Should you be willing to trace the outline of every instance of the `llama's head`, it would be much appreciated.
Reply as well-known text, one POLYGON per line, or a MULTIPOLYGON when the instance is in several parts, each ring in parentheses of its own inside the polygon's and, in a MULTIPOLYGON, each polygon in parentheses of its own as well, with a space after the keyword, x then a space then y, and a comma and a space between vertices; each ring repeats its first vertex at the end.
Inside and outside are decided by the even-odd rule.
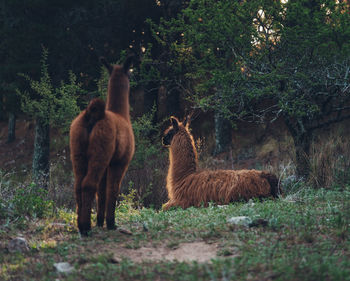
POLYGON ((105 66, 109 73, 109 74, 111 77, 116 76, 121 76, 125 75, 128 76, 131 68, 136 60, 136 56, 134 55, 129 55, 126 59, 123 65, 112 65, 106 61, 106 59, 102 57, 100 59, 101 63, 105 66))
POLYGON ((173 141, 174 136, 180 132, 184 132, 189 133, 188 129, 189 123, 189 118, 185 118, 183 122, 179 122, 179 121, 176 117, 172 116, 171 118, 170 116, 171 126, 167 129, 165 130, 164 135, 162 139, 163 146, 167 147, 171 145, 172 139, 173 141))

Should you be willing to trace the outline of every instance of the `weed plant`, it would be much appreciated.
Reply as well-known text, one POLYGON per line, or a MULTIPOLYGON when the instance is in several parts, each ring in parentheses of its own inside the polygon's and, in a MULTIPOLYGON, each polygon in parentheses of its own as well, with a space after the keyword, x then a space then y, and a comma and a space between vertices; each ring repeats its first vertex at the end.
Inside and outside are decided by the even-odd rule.
MULTIPOLYGON (((312 189, 299 182, 297 192, 291 188, 284 198, 273 200, 239 202, 225 206, 211 205, 207 208, 189 208, 185 210, 176 208, 166 212, 155 210, 151 208, 136 208, 135 203, 136 191, 131 189, 128 195, 124 195, 116 211, 118 226, 128 229, 132 232, 132 236, 93 227, 93 237, 80 239, 75 226, 75 212, 60 209, 56 214, 45 212, 46 221, 42 219, 35 224, 27 223, 27 228, 21 230, 29 239, 31 252, 13 255, 2 251, 1 257, 0 280, 50 280, 54 279, 69 280, 262 280, 350 280, 350 185, 345 185, 344 189, 312 189), (136 250, 144 246, 160 247, 164 245, 172 249, 183 243, 190 243, 196 241, 202 241, 217 245, 216 258, 206 263, 167 261, 147 261, 136 263, 126 257, 117 263, 113 263, 114 247, 123 247, 136 250), (249 216, 252 220, 263 219, 268 222, 267 226, 247 227, 229 224, 228 219, 235 216, 249 216), (68 275, 58 274, 53 267, 53 263, 65 260, 74 266, 75 272, 68 275), (46 222, 51 215, 51 223, 46 222)), ((17 229, 10 228, 14 233, 17 229)))
POLYGON ((324 187, 329 188, 337 186, 343 189, 345 185, 350 183, 350 143, 348 139, 339 134, 335 134, 324 141, 318 140, 312 144, 312 151, 310 159, 311 171, 310 181, 312 185, 318 188, 324 187))
POLYGON ((6 179, 6 175, 2 176, 0 188, 0 223, 1 221, 0 232, 5 230, 15 224, 24 226, 31 219, 39 218, 40 219, 48 216, 52 216, 54 211, 54 202, 48 198, 48 191, 38 187, 33 183, 20 185, 16 186, 12 181, 6 179))

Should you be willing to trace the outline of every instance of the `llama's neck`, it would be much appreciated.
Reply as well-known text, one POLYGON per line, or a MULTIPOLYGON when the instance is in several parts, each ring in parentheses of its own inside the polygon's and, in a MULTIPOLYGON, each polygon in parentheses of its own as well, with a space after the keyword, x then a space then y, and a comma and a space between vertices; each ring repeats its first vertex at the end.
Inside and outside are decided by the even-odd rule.
POLYGON ((175 135, 170 148, 170 152, 169 157, 170 161, 168 177, 168 181, 170 181, 170 186, 176 186, 176 184, 192 173, 196 172, 197 168, 197 153, 192 136, 188 132, 184 131, 176 135, 175 135))
POLYGON ((122 115, 126 119, 130 121, 129 97, 129 92, 130 88, 129 81, 127 77, 118 77, 120 76, 115 77, 111 76, 108 86, 108 93, 106 105, 106 109, 115 113, 122 115))

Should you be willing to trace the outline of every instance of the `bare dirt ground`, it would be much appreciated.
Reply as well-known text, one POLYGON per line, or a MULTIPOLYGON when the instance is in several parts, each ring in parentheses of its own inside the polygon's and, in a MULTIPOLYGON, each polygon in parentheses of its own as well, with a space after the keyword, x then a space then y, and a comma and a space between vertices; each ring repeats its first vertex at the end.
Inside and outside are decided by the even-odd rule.
POLYGON ((199 263, 211 262, 209 261, 217 256, 218 244, 208 244, 204 242, 194 242, 190 243, 184 243, 180 244, 174 250, 165 245, 154 247, 148 246, 144 246, 137 249, 129 249, 117 244, 113 245, 109 245, 108 250, 113 253, 113 259, 117 262, 121 259, 125 257, 133 261, 138 263, 144 261, 170 261, 189 262, 196 261, 199 263))

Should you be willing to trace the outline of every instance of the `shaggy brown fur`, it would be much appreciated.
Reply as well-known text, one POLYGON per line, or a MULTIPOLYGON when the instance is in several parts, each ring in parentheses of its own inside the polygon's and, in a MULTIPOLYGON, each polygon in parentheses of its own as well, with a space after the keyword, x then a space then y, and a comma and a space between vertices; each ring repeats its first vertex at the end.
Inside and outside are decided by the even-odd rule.
POLYGON ((280 192, 276 176, 268 172, 253 170, 225 170, 203 171, 197 171, 197 153, 192 135, 190 134, 187 122, 181 123, 174 117, 171 117, 172 126, 166 130, 163 139, 163 144, 170 147, 169 152, 170 163, 167 178, 167 186, 169 200, 162 208, 167 211, 170 207, 177 206, 184 208, 195 206, 207 205, 210 201, 222 204, 227 204, 230 202, 240 200, 247 200, 255 197, 260 198, 272 196, 277 197, 280 192))
POLYGON ((75 180, 74 186, 77 205, 78 223, 79 232, 83 235, 87 235, 91 228, 91 209, 94 196, 97 195, 97 225, 102 227, 106 216, 107 229, 115 229, 115 209, 117 196, 119 192, 122 180, 134 153, 134 137, 130 119, 129 108, 129 82, 128 73, 131 63, 130 56, 126 61, 123 66, 117 65, 112 66, 102 60, 110 74, 106 109, 103 101, 99 99, 92 100, 86 110, 80 113, 72 123, 70 129, 70 148, 71 158, 75 180))

